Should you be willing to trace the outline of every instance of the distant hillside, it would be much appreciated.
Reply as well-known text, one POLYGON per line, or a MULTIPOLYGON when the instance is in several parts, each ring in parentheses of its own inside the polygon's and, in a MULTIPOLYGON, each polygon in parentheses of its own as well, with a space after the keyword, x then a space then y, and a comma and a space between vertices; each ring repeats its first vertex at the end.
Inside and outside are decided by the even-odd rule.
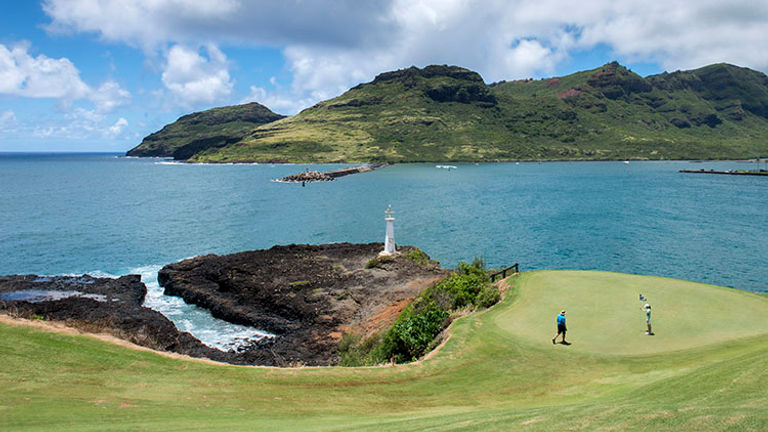
POLYGON ((474 158, 482 158, 487 143, 496 141, 508 133, 496 118, 499 114, 496 98, 477 73, 458 67, 430 66, 423 69, 413 68, 380 74, 370 83, 358 85, 340 96, 320 103, 295 115, 261 127, 235 145, 198 154, 192 159, 199 161, 266 160, 289 161, 422 161, 468 159, 467 151, 474 158))
POLYGON ((614 62, 595 69, 557 78, 503 82, 486 85, 478 73, 456 66, 429 66, 423 69, 412 68, 379 74, 372 82, 358 85, 338 97, 322 102, 295 115, 257 127, 227 145, 204 149, 189 157, 193 161, 221 162, 244 161, 388 162, 588 159, 682 159, 745 158, 768 154, 768 77, 760 72, 725 64, 717 64, 694 70, 655 75, 644 78, 614 62))
POLYGON ((127 156, 154 156, 173 157, 177 159, 186 159, 203 150, 221 147, 240 140, 257 126, 277 120, 284 117, 271 111, 266 107, 257 103, 216 108, 183 116, 173 123, 167 125, 161 130, 146 137, 140 145, 127 152, 127 156))

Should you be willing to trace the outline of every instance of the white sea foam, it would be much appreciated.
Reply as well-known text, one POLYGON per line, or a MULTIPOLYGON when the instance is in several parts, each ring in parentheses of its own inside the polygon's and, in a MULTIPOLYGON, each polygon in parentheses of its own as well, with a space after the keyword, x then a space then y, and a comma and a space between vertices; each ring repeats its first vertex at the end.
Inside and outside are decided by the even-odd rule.
POLYGON ((178 161, 170 161, 164 160, 162 161, 152 162, 156 165, 192 165, 187 163, 178 161))
MULTIPOLYGON (((271 334, 251 327, 234 324, 215 318, 205 309, 187 303, 179 297, 165 295, 157 280, 157 273, 162 268, 161 264, 131 269, 130 274, 140 274, 142 281, 147 287, 147 294, 143 305, 161 313, 174 323, 179 330, 189 332, 206 345, 226 351, 233 350, 266 337, 275 337, 271 334)), ((118 277, 101 271, 89 273, 96 277, 118 277)))

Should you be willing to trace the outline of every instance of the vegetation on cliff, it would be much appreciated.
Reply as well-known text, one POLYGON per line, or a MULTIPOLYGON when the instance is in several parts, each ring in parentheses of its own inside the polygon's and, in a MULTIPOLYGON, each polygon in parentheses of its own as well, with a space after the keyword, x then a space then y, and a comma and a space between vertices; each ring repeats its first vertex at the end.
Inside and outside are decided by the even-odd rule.
MULTIPOLYGON (((438 336, 450 323, 452 315, 468 308, 486 308, 496 303, 500 297, 498 288, 490 283, 490 277, 486 271, 484 262, 476 258, 471 265, 461 261, 453 273, 421 292, 400 314, 392 326, 363 340, 353 333, 346 334, 339 345, 340 364, 346 366, 354 366, 380 364, 393 359, 398 363, 414 361, 421 357, 440 343, 438 336)), ((421 260, 421 256, 408 259, 421 260)), ((381 262, 381 258, 377 258, 376 265, 381 262)))
POLYGON ((338 97, 322 102, 297 114, 255 127, 212 145, 189 145, 173 156, 198 162, 284 161, 291 162, 379 162, 620 159, 681 159, 746 158, 768 153, 768 77, 761 72, 726 64, 717 64, 697 69, 642 77, 615 62, 600 67, 557 78, 503 82, 486 85, 478 73, 456 66, 431 66, 421 69, 415 67, 380 74, 371 82, 358 85, 338 97))

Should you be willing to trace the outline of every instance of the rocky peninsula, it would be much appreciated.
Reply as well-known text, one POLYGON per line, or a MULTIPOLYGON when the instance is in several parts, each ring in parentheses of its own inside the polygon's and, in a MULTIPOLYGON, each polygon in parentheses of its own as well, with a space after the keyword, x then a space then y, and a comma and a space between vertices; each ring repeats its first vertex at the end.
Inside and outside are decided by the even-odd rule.
POLYGON ((404 307, 421 291, 446 275, 446 271, 415 247, 400 247, 398 256, 378 260, 383 243, 359 244, 340 243, 321 245, 291 245, 219 256, 210 254, 167 265, 159 271, 158 280, 167 295, 180 296, 187 302, 209 309, 215 317, 234 323, 248 325, 274 334, 275 338, 265 338, 237 351, 222 351, 205 345, 189 333, 179 331, 172 322, 160 313, 143 306, 146 288, 138 275, 129 275, 114 279, 88 276, 52 276, 24 275, 0 276, 0 313, 15 317, 63 322, 67 325, 87 332, 108 333, 133 343, 154 349, 235 364, 279 366, 314 365, 332 365, 338 363, 338 344, 343 334, 369 335, 390 326, 404 307))
POLYGON ((276 335, 273 339, 263 340, 260 347, 251 353, 258 358, 256 364, 275 365, 330 365, 338 362, 337 347, 343 334, 349 332, 363 335, 378 331, 392 324, 402 309, 420 292, 447 274, 435 261, 408 259, 409 253, 417 248, 403 247, 399 256, 384 260, 375 259, 383 248, 383 243, 360 244, 338 243, 337 244, 276 246, 268 250, 258 250, 220 256, 210 255, 193 258, 169 265, 160 270, 158 279, 166 294, 180 296, 187 302, 209 309, 214 316, 230 322, 252 326, 276 335))

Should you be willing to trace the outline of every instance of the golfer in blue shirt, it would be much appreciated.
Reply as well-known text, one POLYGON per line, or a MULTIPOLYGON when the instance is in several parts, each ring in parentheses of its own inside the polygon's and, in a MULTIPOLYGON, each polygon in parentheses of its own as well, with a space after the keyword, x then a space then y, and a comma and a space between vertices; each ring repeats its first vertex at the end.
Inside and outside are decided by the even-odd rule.
POLYGON ((565 338, 567 329, 566 324, 566 316, 565 318, 566 311, 563 309, 557 317, 557 333, 552 340, 552 344, 556 344, 556 340, 562 333, 562 344, 569 345, 565 338))

